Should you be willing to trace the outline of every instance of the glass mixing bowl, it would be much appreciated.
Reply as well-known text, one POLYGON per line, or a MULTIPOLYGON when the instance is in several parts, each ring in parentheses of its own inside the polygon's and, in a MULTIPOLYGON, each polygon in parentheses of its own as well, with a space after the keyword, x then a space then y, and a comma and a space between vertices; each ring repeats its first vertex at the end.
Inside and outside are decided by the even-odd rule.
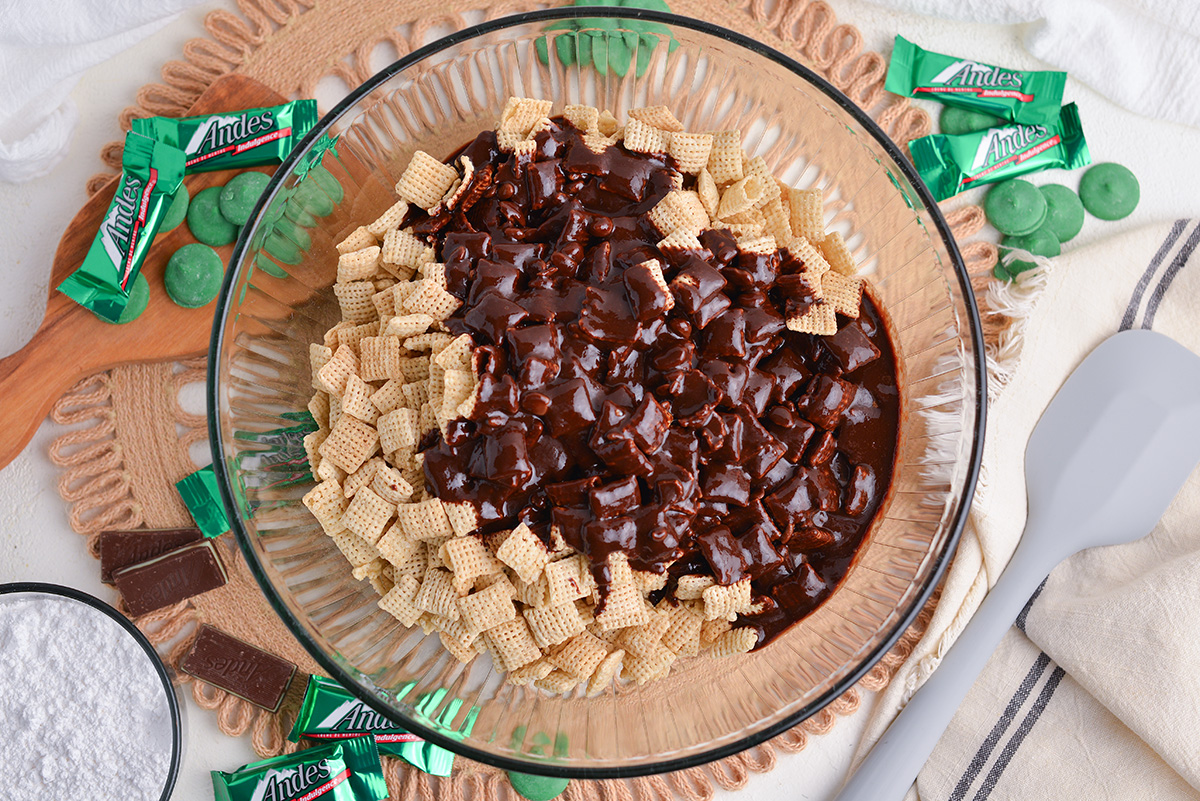
POLYGON ((372 78, 330 112, 278 170, 238 242, 219 302, 209 357, 209 421, 215 468, 241 549, 271 604, 320 665, 355 694, 412 731, 469 758, 525 772, 593 779, 678 770, 732 754, 792 727, 844 692, 890 648, 927 599, 956 546, 977 477, 982 440, 985 391, 980 323, 963 265, 944 219, 901 151, 850 101, 809 69, 745 37, 702 22, 642 12, 628 33, 615 20, 630 9, 574 9, 524 14, 468 28, 410 54, 372 78), (340 316, 333 292, 337 242, 395 202, 392 188, 415 149, 443 158, 494 122, 510 94, 610 108, 620 119, 629 108, 666 103, 689 130, 741 129, 748 152, 759 155, 790 185, 822 188, 830 227, 843 231, 886 311, 899 357, 903 416, 892 490, 848 576, 824 606, 761 651, 722 660, 687 660, 657 684, 620 684, 597 699, 501 685, 485 655, 464 667, 418 630, 406 630, 376 605, 378 597, 367 582, 354 581, 346 562, 299 501, 311 483, 288 432, 312 396, 308 350, 340 316), (591 35, 593 54, 630 47, 633 65, 623 75, 553 58, 568 30, 545 31, 546 25, 575 15, 603 21, 591 35), (548 37, 549 63, 538 58, 538 39, 548 37), (647 33, 646 21, 667 26, 647 33))

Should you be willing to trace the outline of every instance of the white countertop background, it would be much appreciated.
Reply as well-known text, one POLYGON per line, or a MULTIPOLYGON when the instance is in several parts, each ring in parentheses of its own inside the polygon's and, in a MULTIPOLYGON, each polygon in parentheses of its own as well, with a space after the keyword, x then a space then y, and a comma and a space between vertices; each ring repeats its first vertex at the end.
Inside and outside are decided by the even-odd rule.
MULTIPOLYGON (((104 167, 97 156, 101 145, 121 137, 116 116, 144 84, 159 81, 162 63, 179 58, 185 41, 205 34, 202 24, 205 13, 234 3, 214 2, 185 13, 150 39, 88 72, 73 93, 81 118, 68 155, 49 175, 22 185, 0 184, 0 238, 5 254, 0 261, 0 285, 10 288, 0 296, 0 358, 19 349, 35 332, 44 312, 52 254, 67 224, 86 199, 85 181, 104 167)), ((1140 117, 1117 107, 1084 85, 1070 80, 1064 100, 1077 102, 1094 162, 1120 161, 1140 178, 1142 195, 1140 207, 1127 220, 1106 223, 1089 216, 1079 237, 1066 247, 1075 247, 1149 222, 1200 215, 1200 130, 1140 117)), ((23 453, 0 473, 0 583, 21 580, 46 581, 74 586, 111 601, 115 591, 99 582, 97 563, 84 551, 82 539, 68 527, 66 507, 54 488, 59 473, 47 460, 47 448, 63 429, 47 420, 23 453)), ((927 48, 1017 68, 1047 68, 1020 47, 1021 26, 976 25, 943 21, 881 9, 863 0, 831 0, 841 20, 854 22, 864 34, 864 47, 890 53, 892 34, 900 33, 927 48)), ((753 775, 747 787, 737 793, 717 793, 725 798, 821 800, 834 798, 874 699, 868 694, 858 714, 841 720, 830 735, 809 738, 809 747, 799 754, 780 754, 777 768, 767 775, 753 775)), ((175 801, 207 801, 212 798, 209 769, 231 770, 255 758, 247 737, 232 739, 218 732, 213 714, 191 705, 186 714, 185 756, 174 796, 175 801)), ((1053 171, 1032 176, 1034 183, 1059 182, 1076 189, 1079 175, 1053 171)), ((203 401, 198 388, 185 396, 185 403, 200 412, 203 401)), ((977 202, 982 190, 974 190, 954 203, 977 202)))

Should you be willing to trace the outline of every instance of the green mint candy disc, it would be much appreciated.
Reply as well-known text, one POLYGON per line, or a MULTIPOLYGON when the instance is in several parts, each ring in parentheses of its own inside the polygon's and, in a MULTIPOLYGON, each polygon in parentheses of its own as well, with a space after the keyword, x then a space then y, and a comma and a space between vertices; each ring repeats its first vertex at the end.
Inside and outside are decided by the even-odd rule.
POLYGON ((1079 196, 1085 209, 1094 216, 1106 220, 1117 220, 1128 216, 1136 207, 1140 199, 1140 188, 1138 180, 1128 168, 1115 163, 1102 163, 1089 168, 1084 174, 1080 183, 1079 196))
MULTIPOLYGON (((289 205, 295 203, 296 207, 312 217, 324 217, 330 215, 334 211, 335 203, 322 189, 318 181, 306 177, 304 181, 297 186, 293 196, 289 200, 289 205)), ((315 169, 310 175, 315 174, 315 169)))
POLYGON ((125 324, 138 318, 148 305, 149 297, 149 289, 147 280, 144 273, 139 272, 129 289, 129 295, 127 304, 116 321, 110 321, 98 315, 99 319, 111 324, 125 324))
POLYGON ((1008 235, 1019 235, 1031 233, 1041 226, 1047 214, 1047 202, 1045 196, 1030 182, 1018 179, 1011 179, 998 184, 989 191, 984 202, 984 209, 989 222, 1002 233, 1008 235))
POLYGON ((1005 121, 997 117, 984 113, 953 106, 944 106, 940 114, 939 121, 941 132, 945 134, 956 135, 1005 125, 1005 121))
POLYGON ((1042 227, 1051 231, 1061 243, 1069 241, 1077 235, 1081 229, 1084 221, 1084 207, 1078 195, 1066 186, 1055 184, 1049 184, 1038 187, 1047 202, 1047 215, 1042 227))
POLYGON ((177 305, 187 308, 198 308, 208 304, 217 296, 223 279, 224 264, 221 258, 212 248, 202 244, 189 244, 183 246, 171 256, 164 273, 164 285, 169 296, 177 305))
POLYGON ((1003 265, 1003 255, 1013 248, 1018 248, 1039 256, 1051 258, 1061 254, 1061 244, 1052 231, 1044 226, 1031 233, 1023 235, 1007 236, 1002 239, 1000 248, 1001 262, 997 266, 996 276, 1002 278, 1013 277, 1037 266, 1034 262, 1017 259, 1003 265))
POLYGON ((565 790, 569 782, 569 779, 540 776, 508 771, 507 775, 514 790, 521 796, 529 801, 548 801, 561 795, 565 790))
POLYGON ((199 242, 214 247, 226 245, 236 240, 237 226, 229 221, 221 214, 219 206, 221 187, 210 187, 199 192, 191 201, 187 210, 187 224, 193 235, 199 242))
POLYGON ((259 198, 269 182, 269 177, 261 172, 249 171, 233 177, 221 190, 219 197, 219 210, 226 220, 238 226, 245 225, 248 221, 259 198))
POLYGON ((165 213, 157 234, 164 234, 176 228, 185 219, 189 205, 190 195, 186 185, 181 183, 165 213))
POLYGON ((333 174, 322 164, 313 168, 309 173, 310 179, 315 181, 329 197, 335 205, 341 202, 344 198, 345 193, 341 184, 333 174))

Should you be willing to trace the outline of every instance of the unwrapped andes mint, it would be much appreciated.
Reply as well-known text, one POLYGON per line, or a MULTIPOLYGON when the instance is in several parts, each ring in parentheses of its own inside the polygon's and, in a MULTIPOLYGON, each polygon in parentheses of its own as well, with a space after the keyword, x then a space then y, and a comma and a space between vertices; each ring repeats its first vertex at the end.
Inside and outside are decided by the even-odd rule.
POLYGON ((235 168, 243 168, 281 163, 298 143, 315 125, 318 119, 316 100, 297 100, 278 106, 180 118, 156 117, 134 119, 131 124, 133 131, 185 151, 187 173, 235 168))
POLYGON ((201 531, 194 528, 105 531, 100 533, 98 543, 102 583, 112 583, 112 571, 150 559, 202 539, 201 531))
POLYGON ((320 744, 299 752, 248 764, 233 772, 211 771, 216 801, 265 801, 269 799, 296 801, 320 798, 324 801, 382 801, 389 796, 374 738, 368 735, 355 738, 320 744))
POLYGON ((971 60, 927 51, 900 36, 896 36, 894 48, 884 88, 899 95, 933 99, 945 104, 975 110, 1008 120, 1029 125, 1053 123, 1058 115, 1067 76, 1065 72, 1011 70, 971 60))
POLYGON ((180 185, 184 172, 184 154, 177 147, 131 132, 125 138, 121 177, 114 196, 81 266, 61 283, 56 289, 109 322, 117 322, 129 301, 129 291, 138 274, 172 197, 180 185))
POLYGON ((180 669, 187 674, 220 688, 233 695, 272 712, 278 711, 297 668, 295 664, 245 642, 209 625, 205 624, 200 627, 192 647, 180 663, 180 669))
POLYGON ((137 617, 227 584, 227 573, 212 540, 202 540, 139 563, 113 571, 113 581, 121 595, 130 614, 137 617))
POLYGON ((933 134, 910 142, 912 162, 936 200, 941 201, 971 188, 1050 168, 1074 169, 1090 164, 1091 160, 1075 103, 1062 108, 1059 118, 1051 124, 1026 125, 1016 124, 958 135, 933 134))

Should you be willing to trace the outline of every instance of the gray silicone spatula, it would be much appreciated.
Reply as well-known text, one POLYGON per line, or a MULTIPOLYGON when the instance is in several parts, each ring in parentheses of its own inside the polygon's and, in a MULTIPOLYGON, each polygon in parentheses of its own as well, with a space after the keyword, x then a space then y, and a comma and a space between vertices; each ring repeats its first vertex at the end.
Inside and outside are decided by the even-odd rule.
MULTIPOLYGON (((1032 433, 1026 452, 1028 515, 1025 531, 1011 561, 976 613, 925 685, 916 693, 843 788, 837 801, 896 801, 904 796, 983 667, 1034 590, 1055 565, 1075 552, 1090 547, 1125 543, 1149 534, 1200 458, 1200 358, 1163 334, 1132 329, 1103 341, 1075 370, 1049 404, 1032 433)), ((990 429, 988 436, 1004 437, 1007 432, 990 429)))

